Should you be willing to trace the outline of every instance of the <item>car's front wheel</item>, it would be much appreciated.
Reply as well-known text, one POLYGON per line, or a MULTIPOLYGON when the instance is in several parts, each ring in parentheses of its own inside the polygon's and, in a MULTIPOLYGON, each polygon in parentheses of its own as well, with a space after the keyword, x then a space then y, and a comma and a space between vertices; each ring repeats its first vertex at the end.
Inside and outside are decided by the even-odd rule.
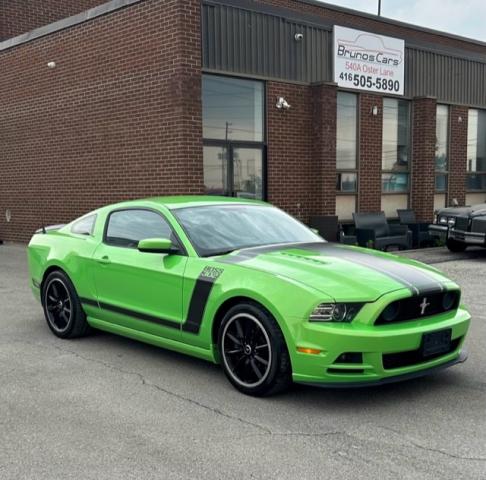
POLYGON ((452 252, 456 253, 463 252, 466 250, 467 246, 465 243, 457 241, 458 240, 452 239, 447 239, 446 245, 448 249, 452 252))
POLYGON ((284 390, 291 384, 291 369, 289 356, 283 335, 276 321, 265 309, 254 303, 249 302, 239 304, 231 308, 224 317, 221 324, 218 337, 218 345, 221 356, 221 362, 225 373, 230 382, 240 391, 246 394, 256 396, 265 396, 274 394, 284 390))
POLYGON ((90 328, 86 320, 86 316, 83 310, 73 284, 65 273, 59 270, 50 273, 44 281, 42 289, 42 303, 46 320, 49 327, 54 334, 61 338, 73 338, 83 336, 90 332, 90 328))

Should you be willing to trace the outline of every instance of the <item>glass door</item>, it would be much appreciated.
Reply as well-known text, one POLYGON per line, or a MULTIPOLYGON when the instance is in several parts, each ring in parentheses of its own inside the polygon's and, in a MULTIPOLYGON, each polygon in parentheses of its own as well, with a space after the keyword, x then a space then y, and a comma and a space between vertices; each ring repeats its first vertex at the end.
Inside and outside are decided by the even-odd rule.
POLYGON ((263 187, 264 183, 263 152, 263 147, 257 147, 238 144, 229 144, 225 146, 215 145, 204 145, 204 184, 206 193, 212 195, 219 195, 253 199, 264 199, 263 187))
POLYGON ((263 199, 263 153, 262 148, 254 148, 248 147, 232 146, 231 151, 232 195, 237 197, 253 199, 263 199))

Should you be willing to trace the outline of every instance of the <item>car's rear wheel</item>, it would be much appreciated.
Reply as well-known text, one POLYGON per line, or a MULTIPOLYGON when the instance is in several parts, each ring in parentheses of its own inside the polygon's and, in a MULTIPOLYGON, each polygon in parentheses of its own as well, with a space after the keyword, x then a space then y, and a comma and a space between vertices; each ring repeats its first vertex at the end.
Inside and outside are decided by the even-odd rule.
POLYGON ((447 239, 446 245, 449 250, 456 253, 463 252, 466 250, 467 246, 465 243, 452 239, 447 239))
POLYGON ((291 368, 289 356, 283 335, 275 319, 264 308, 249 302, 239 304, 231 308, 224 317, 219 330, 218 345, 221 356, 221 362, 225 373, 230 382, 240 391, 248 395, 259 396, 271 395, 285 390, 291 384, 291 368))
POLYGON ((54 271, 49 274, 43 283, 42 294, 42 303, 46 320, 49 327, 54 334, 61 338, 73 338, 83 336, 89 333, 90 329, 85 315, 74 287, 68 276, 61 271, 54 271))

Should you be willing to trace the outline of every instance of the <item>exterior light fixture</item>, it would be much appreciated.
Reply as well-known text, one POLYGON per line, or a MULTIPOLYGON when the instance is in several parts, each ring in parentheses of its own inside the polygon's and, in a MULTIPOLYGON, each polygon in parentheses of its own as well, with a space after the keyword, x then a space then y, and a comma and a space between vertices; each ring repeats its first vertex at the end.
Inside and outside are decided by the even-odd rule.
POLYGON ((278 97, 276 105, 276 108, 280 110, 287 110, 291 108, 291 106, 286 100, 284 97, 278 97))
POLYGON ((371 114, 374 116, 377 116, 378 114, 378 106, 376 105, 374 105, 371 110, 371 114))
POLYGON ((47 67, 51 69, 55 68, 56 67, 56 63, 53 61, 51 61, 47 63, 47 67))
POLYGON ((458 123, 462 123, 463 119, 462 116, 459 116, 458 119, 458 123))
POLYGON ((302 33, 296 33, 294 36, 295 41, 299 42, 303 40, 304 36, 302 33))

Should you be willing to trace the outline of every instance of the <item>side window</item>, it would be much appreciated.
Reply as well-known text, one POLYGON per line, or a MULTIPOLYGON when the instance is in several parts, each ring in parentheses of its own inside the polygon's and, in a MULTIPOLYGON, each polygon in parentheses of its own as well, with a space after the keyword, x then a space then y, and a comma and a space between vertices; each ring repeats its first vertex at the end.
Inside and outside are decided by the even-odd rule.
POLYGON ((93 234, 95 224, 97 216, 98 215, 94 214, 82 218, 74 223, 71 228, 71 232, 77 234, 86 235, 88 236, 93 234))
POLYGON ((170 225, 158 214, 154 212, 146 210, 123 210, 114 212, 109 216, 105 239, 105 243, 117 246, 136 248, 140 240, 148 238, 167 238, 175 241, 170 225))

